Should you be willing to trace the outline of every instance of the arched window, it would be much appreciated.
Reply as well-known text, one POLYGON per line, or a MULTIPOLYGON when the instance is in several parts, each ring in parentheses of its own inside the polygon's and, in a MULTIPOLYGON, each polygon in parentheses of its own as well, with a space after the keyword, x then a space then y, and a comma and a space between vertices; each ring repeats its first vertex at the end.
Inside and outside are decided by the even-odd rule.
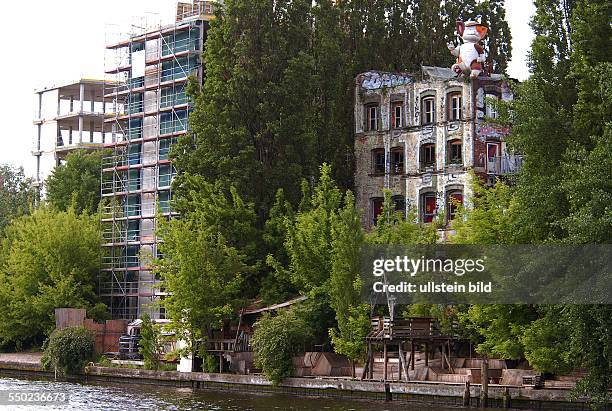
POLYGON ((493 119, 497 119, 498 115, 497 105, 499 101, 499 96, 495 94, 491 93, 487 93, 485 96, 485 113, 486 117, 493 119))
POLYGON ((452 220, 455 218, 458 208, 463 205, 463 194, 461 190, 454 190, 447 192, 446 204, 447 210, 447 217, 448 221, 452 220))
POLYGON ((382 213, 383 209, 384 199, 381 197, 376 197, 371 199, 372 214, 372 221, 373 225, 375 225, 380 214, 382 213))
POLYGON ((396 147, 391 149, 391 172, 394 174, 404 174, 404 151, 402 147, 396 147))
POLYGON ((427 96, 422 98, 422 121, 423 125, 433 124, 436 120, 435 111, 435 96, 427 96))
POLYGON ((393 102, 392 104, 392 108, 391 112, 392 116, 392 127, 395 128, 399 128, 403 127, 403 103, 401 102, 393 102))
POLYGON ((368 131, 377 131, 379 127, 379 105, 374 103, 366 105, 366 120, 367 118, 366 129, 368 131))
POLYGON ((385 174, 385 153, 383 148, 380 148, 372 150, 372 170, 373 174, 385 174))
POLYGON ((454 140, 449 140, 447 150, 448 154, 448 164, 462 164, 462 143, 460 139, 454 140))
POLYGON ((462 96, 461 92, 453 92, 448 94, 448 121, 458 121, 462 119, 462 96))
POLYGON ((436 151, 434 143, 429 143, 421 145, 420 156, 420 168, 423 169, 435 167, 436 159, 436 151))
POLYGON ((397 212, 401 212, 404 218, 405 218, 406 214, 406 209, 405 211, 406 204, 404 196, 400 195, 392 196, 392 200, 394 205, 394 210, 397 212))
POLYGON ((435 216, 436 212, 436 196, 434 192, 427 192, 422 194, 420 199, 421 203, 421 218, 422 222, 427 223, 432 222, 435 216))

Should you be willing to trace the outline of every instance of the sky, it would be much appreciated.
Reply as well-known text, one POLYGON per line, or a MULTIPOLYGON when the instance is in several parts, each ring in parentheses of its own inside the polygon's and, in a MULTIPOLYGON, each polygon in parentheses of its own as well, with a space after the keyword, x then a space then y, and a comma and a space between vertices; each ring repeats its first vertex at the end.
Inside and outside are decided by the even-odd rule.
MULTIPOLYGON (((108 36, 126 29, 132 24, 140 25, 162 21, 165 25, 172 22, 176 4, 176 0, 57 0, 53 1, 38 0, 26 4, 34 6, 36 10, 26 10, 20 2, 0 1, 0 24, 5 34, 2 44, 3 59, 0 65, 0 77, 3 81, 0 100, 0 122, 3 126, 0 138, 2 144, 0 152, 0 164, 7 163, 17 166, 23 166, 27 175, 32 176, 35 171, 35 161, 31 153, 35 132, 32 122, 35 109, 34 90, 83 78, 104 78, 104 47, 108 36)), ((522 80, 527 79, 526 55, 533 35, 528 24, 534 9, 531 0, 506 0, 507 16, 512 35, 513 57, 508 70, 510 76, 522 80)))

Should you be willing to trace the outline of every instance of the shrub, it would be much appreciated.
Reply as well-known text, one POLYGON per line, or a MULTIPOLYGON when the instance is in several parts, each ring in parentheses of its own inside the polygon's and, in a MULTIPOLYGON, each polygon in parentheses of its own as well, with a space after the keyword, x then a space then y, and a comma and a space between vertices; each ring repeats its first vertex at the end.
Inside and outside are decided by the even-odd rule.
POLYGON ((92 361, 94 356, 95 338, 92 332, 82 327, 69 327, 64 329, 54 331, 46 342, 43 356, 41 360, 43 367, 48 370, 56 370, 63 374, 76 374, 82 371, 87 362, 92 361))
POLYGON ((292 357, 302 349, 305 341, 310 338, 310 328, 306 322, 297 316, 294 310, 286 310, 273 317, 268 312, 256 323, 252 343, 255 354, 256 365, 261 368, 265 376, 274 384, 278 384, 285 378, 290 376, 293 370, 292 357))
POLYGON ((159 370, 160 366, 160 361, 164 351, 163 337, 159 325, 154 323, 150 318, 148 314, 144 314, 142 317, 142 322, 140 334, 142 338, 139 342, 139 353, 143 356, 145 368, 151 370, 159 370))

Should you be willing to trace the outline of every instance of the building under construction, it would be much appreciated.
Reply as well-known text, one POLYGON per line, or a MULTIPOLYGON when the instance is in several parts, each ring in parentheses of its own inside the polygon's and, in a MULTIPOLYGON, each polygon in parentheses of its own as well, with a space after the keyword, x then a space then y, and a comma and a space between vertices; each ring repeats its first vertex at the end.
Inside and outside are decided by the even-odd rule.
POLYGON ((96 150, 102 148, 108 137, 110 141, 110 134, 104 133, 103 124, 105 105, 103 95, 106 81, 93 79, 83 79, 56 86, 51 86, 35 91, 35 107, 34 120, 35 132, 32 149, 32 153, 35 158, 35 166, 34 185, 39 189, 39 193, 44 192, 43 183, 50 174, 54 167, 60 164, 70 152, 81 149, 88 150, 96 150))
POLYGON ((172 192, 171 183, 176 172, 169 158, 170 149, 180 136, 189 132, 188 119, 191 105, 185 91, 187 80, 194 77, 203 82, 202 54, 209 22, 213 17, 213 2, 194 0, 194 3, 178 3, 175 23, 168 25, 142 26, 134 28, 133 32, 120 35, 106 46, 105 72, 114 85, 105 89, 104 97, 111 110, 104 118, 104 129, 110 131, 111 140, 104 146, 112 150, 112 154, 103 160, 101 193, 103 198, 103 239, 104 255, 99 284, 100 295, 111 311, 112 319, 136 319, 146 312, 153 318, 165 317, 157 302, 165 296, 151 270, 152 257, 158 256, 156 229, 156 212, 167 218, 175 214, 171 207, 172 192))

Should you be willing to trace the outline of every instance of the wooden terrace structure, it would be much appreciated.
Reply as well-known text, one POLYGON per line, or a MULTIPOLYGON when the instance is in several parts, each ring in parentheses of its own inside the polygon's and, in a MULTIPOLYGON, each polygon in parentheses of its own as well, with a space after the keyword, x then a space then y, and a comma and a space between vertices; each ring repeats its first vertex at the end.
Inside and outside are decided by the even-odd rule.
POLYGON ((386 383, 388 379, 388 366, 390 354, 396 354, 399 358, 399 381, 404 377, 405 381, 410 381, 409 369, 415 371, 415 352, 417 346, 424 346, 425 367, 429 365, 429 355, 439 348, 442 359, 442 365, 446 364, 450 373, 454 373, 451 361, 451 342, 458 339, 454 336, 441 333, 437 319, 426 317, 417 317, 406 319, 397 319, 393 321, 388 317, 377 317, 372 319, 372 329, 366 337, 367 349, 367 354, 361 379, 373 379, 374 367, 374 346, 382 344, 383 354, 383 378, 386 383), (406 359, 407 349, 409 349, 409 355, 406 359))

